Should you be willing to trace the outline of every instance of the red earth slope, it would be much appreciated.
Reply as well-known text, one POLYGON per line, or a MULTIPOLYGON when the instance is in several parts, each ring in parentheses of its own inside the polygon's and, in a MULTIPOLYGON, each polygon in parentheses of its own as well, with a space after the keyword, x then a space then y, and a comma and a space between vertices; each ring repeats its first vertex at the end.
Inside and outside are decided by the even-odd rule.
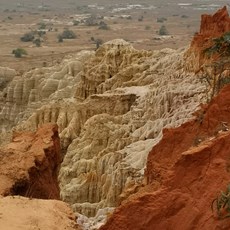
POLYGON ((5 146, 0 149, 0 195, 6 196, 9 195, 18 195, 36 198, 51 199, 59 199, 59 188, 57 180, 58 167, 60 166, 61 160, 60 142, 59 138, 57 125, 46 124, 35 133, 31 132, 14 133, 13 139, 11 143, 5 146))
POLYGON ((146 177, 147 185, 138 193, 119 207, 100 230, 156 230, 160 229, 169 230, 181 230, 200 229, 204 230, 225 229, 230 229, 230 223, 229 219, 219 220, 216 215, 211 209, 212 202, 217 196, 221 190, 225 191, 230 179, 230 132, 227 127, 230 126, 230 85, 227 85, 220 93, 210 104, 197 113, 197 118, 175 129, 166 129, 162 140, 153 148, 148 157, 146 172, 146 177))

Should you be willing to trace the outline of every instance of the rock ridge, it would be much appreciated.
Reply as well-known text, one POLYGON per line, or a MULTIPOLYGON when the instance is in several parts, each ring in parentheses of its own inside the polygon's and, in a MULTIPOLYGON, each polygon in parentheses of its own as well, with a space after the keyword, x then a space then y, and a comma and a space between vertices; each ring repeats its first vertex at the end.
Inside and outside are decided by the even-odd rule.
POLYGON ((195 72, 199 71, 202 66, 210 63, 217 58, 214 54, 212 58, 208 58, 207 55, 204 54, 204 50, 212 45, 213 45, 213 39, 221 36, 230 31, 230 18, 226 7, 225 5, 222 9, 218 10, 215 14, 211 15, 204 14, 201 17, 200 31, 194 36, 189 49, 186 53, 185 56, 187 60, 187 68, 191 71, 195 71, 195 72))

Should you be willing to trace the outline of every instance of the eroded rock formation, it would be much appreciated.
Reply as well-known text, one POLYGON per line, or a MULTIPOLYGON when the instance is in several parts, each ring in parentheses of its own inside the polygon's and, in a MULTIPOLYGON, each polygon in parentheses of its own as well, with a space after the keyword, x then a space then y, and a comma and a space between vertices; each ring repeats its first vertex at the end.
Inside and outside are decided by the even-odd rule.
MULTIPOLYGON (((76 93, 83 101, 85 94, 87 99, 75 107, 81 109, 78 113, 76 121, 81 121, 82 126, 79 130, 79 126, 73 119, 61 135, 71 133, 74 128, 80 132, 69 146, 59 174, 62 200, 72 204, 75 211, 88 216, 94 216, 98 209, 117 206, 125 198, 137 190, 142 184, 147 155, 153 145, 160 140, 162 128, 166 126, 177 126, 192 117, 191 113, 198 105, 202 97, 203 85, 190 74, 186 74, 183 69, 183 50, 175 51, 168 49, 150 53, 134 50, 130 45, 117 43, 109 43, 96 53, 96 58, 106 48, 113 58, 118 52, 117 62, 108 63, 108 57, 100 59, 100 65, 94 65, 94 72, 87 78, 98 79, 97 74, 102 65, 107 67, 104 69, 116 69, 110 76, 109 72, 103 79, 103 82, 97 82, 93 91, 81 88, 85 93, 78 94, 78 88, 76 93), (129 107, 123 102, 118 108, 119 114, 110 109, 108 113, 97 101, 97 113, 93 112, 92 108, 87 106, 88 113, 81 113, 86 110, 80 108, 88 102, 94 103, 95 97, 101 101, 115 97, 123 101, 124 94, 129 97, 129 107), (118 63, 126 63, 123 68, 115 68, 118 63), (89 96, 92 92, 101 94, 89 96)), ((87 66, 92 65, 88 61, 87 66)))
POLYGON ((0 67, 0 90, 4 89, 7 85, 16 75, 16 71, 13 69, 12 69, 5 67, 0 67))
POLYGON ((183 57, 185 50, 164 49, 160 51, 151 51, 136 50, 128 43, 122 40, 114 40, 103 45, 94 53, 81 52, 75 57, 70 58, 57 67, 37 69, 23 75, 20 80, 16 78, 4 89, 7 101, 1 109, 2 119, 14 118, 17 124, 16 130, 35 130, 43 124, 50 122, 56 123, 59 127, 62 149, 66 151, 65 157, 60 170, 59 177, 61 198, 72 205, 74 211, 89 216, 95 216, 98 210, 116 206, 131 194, 137 191, 142 186, 144 177, 144 169, 149 151, 163 137, 161 132, 164 127, 176 127, 193 117, 192 113, 204 98, 205 85, 195 78, 193 73, 187 73, 184 69, 186 64, 183 57), (21 113, 13 112, 15 107, 20 108, 21 113), (30 88, 26 87, 28 82, 32 82, 30 88), (20 96, 13 96, 18 92, 20 96))
POLYGON ((229 181, 230 171, 229 173, 230 123, 230 112, 229 108, 230 96, 230 87, 228 84, 212 102, 197 113, 196 119, 190 121, 175 129, 164 129, 162 140, 153 148, 148 157, 146 173, 145 172, 147 184, 142 190, 119 207, 105 225, 100 230, 119 229, 152 229, 181 229, 185 230, 192 229, 229 229, 230 225, 228 220, 219 220, 217 217, 216 209, 212 212, 212 202, 217 196, 220 190, 225 191, 229 181))
MULTIPOLYGON (((63 60, 62 64, 52 67, 42 68, 29 71, 22 76, 18 76, 14 77, 12 81, 8 85, 4 85, 5 87, 0 88, 0 122, 0 129, 6 129, 5 125, 6 123, 8 128, 14 126, 24 118, 29 117, 34 110, 41 107, 42 105, 46 104, 53 99, 57 100, 70 97, 74 95, 76 86, 75 85, 80 79, 79 74, 83 67, 83 62, 90 56, 92 52, 86 51, 80 52, 70 59, 63 60)), ((7 75, 5 73, 3 78, 0 72, 0 81, 5 79, 7 75)))
POLYGON ((57 125, 46 124, 35 133, 30 132, 14 133, 12 142, 8 144, 0 149, 0 194, 4 196, 11 195, 19 195, 29 197, 48 199, 59 199, 59 188, 57 180, 57 176, 62 158, 60 148, 60 142, 58 134, 57 125))
POLYGON ((63 202, 59 201, 51 200, 29 199, 18 196, 0 197, 0 229, 9 230, 17 230, 21 229, 26 230, 38 229, 43 230, 51 229, 70 230, 77 230, 81 229, 77 226, 75 219, 76 219, 72 211, 68 205, 63 202))
POLYGON ((214 60, 219 56, 214 54, 211 58, 206 55, 205 56, 204 50, 209 47, 213 44, 213 39, 221 36, 225 33, 230 31, 230 18, 226 7, 225 5, 222 9, 218 10, 215 14, 211 15, 202 15, 201 20, 200 31, 196 34, 195 35, 191 43, 191 45, 185 56, 188 60, 187 64, 187 68, 192 71, 199 71, 199 70, 204 64, 208 64, 214 60))

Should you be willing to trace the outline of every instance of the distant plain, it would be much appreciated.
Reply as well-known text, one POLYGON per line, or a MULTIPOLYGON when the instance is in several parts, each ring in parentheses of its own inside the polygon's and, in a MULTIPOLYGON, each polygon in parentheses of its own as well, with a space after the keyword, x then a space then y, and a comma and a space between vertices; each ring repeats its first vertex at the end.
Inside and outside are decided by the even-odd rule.
POLYGON ((39 67, 52 65, 61 61, 65 55, 72 54, 84 49, 91 50, 95 50, 97 46, 97 40, 101 43, 117 38, 121 38, 129 42, 136 48, 150 50, 161 49, 167 47, 175 49, 185 46, 188 46, 195 32, 199 31, 199 27, 201 14, 212 14, 229 2, 225 0, 199 0, 183 1, 175 0, 167 1, 149 0, 125 2, 121 0, 115 2, 111 0, 86 1, 82 0, 78 1, 71 0, 63 1, 59 0, 39 1, 20 0, 16 2, 9 0, 1 0, 0 5, 0 51, 0 66, 7 66, 15 69, 21 73, 30 69, 39 67), (23 42, 20 38, 26 33, 40 30, 45 31, 41 38, 41 46, 37 47, 33 42, 23 42), (63 42, 58 42, 58 36, 67 28, 76 34, 76 39, 64 39, 63 42), (16 59, 12 53, 15 48, 22 48, 26 50, 28 55, 16 59), (166 35, 160 35, 159 32, 163 25, 166 30, 166 35))

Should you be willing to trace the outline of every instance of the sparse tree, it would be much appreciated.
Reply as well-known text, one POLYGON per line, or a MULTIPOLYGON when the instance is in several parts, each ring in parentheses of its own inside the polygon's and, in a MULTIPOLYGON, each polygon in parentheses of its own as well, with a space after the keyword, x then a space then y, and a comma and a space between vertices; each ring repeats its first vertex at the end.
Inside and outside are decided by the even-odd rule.
POLYGON ((215 55, 215 62, 212 61, 210 65, 204 65, 199 69, 198 73, 200 77, 201 80, 206 82, 207 84, 207 88, 206 92, 207 96, 207 101, 211 100, 214 96, 218 94, 221 88, 225 85, 230 83, 230 75, 229 77, 230 69, 230 57, 229 59, 230 51, 230 32, 226 32, 223 36, 213 39, 213 44, 209 47, 204 50, 204 55, 207 55, 207 58, 212 58, 213 55, 215 55))
POLYGON ((98 49, 99 48, 102 43, 103 45, 103 40, 99 38, 94 40, 96 45, 96 49, 98 49))
POLYGON ((159 35, 163 36, 164 35, 168 35, 169 34, 167 28, 166 29, 165 25, 162 25, 159 30, 159 35))
POLYGON ((212 63, 210 65, 206 65, 201 68, 198 73, 198 75, 201 81, 205 81, 207 85, 206 91, 206 95, 207 101, 208 102, 216 95, 218 94, 221 88, 225 85, 230 83, 230 78, 229 73, 230 69, 229 64, 230 66, 230 61, 227 57, 227 59, 223 59, 212 63))

